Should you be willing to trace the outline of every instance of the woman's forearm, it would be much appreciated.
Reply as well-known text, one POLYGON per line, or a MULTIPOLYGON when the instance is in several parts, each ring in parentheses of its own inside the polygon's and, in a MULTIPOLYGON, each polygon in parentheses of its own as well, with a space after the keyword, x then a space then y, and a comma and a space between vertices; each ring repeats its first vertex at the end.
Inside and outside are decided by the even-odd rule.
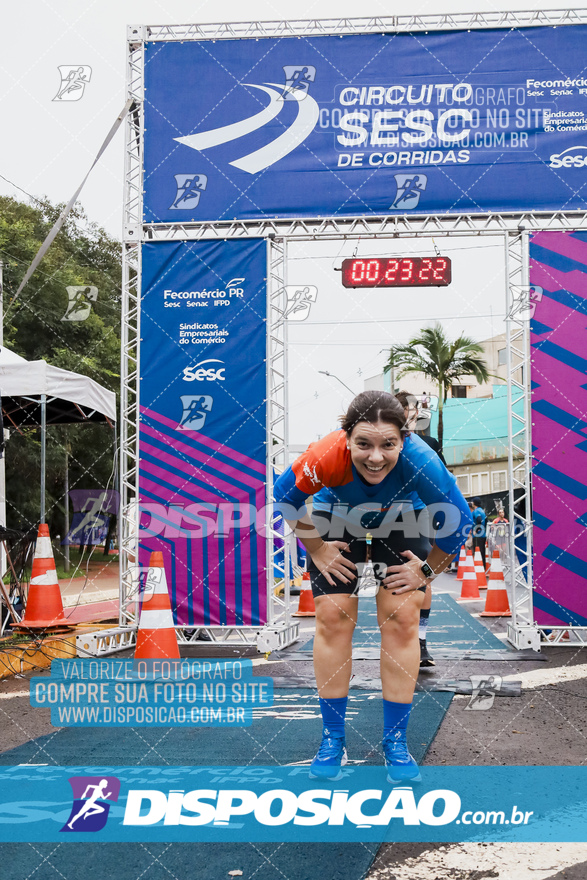
POLYGON ((305 513, 303 517, 296 521, 286 520, 289 526, 311 556, 324 545, 324 541, 317 530, 308 513, 305 513))
POLYGON ((426 560, 428 564, 434 571, 435 575, 439 575, 447 569, 451 561, 455 558, 456 554, 449 554, 443 551, 433 542, 432 548, 426 560))

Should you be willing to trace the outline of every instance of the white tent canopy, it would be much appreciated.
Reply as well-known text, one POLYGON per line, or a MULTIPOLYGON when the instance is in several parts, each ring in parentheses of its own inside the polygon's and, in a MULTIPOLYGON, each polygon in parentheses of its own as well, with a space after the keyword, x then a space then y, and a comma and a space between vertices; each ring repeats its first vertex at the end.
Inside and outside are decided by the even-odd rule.
MULTIPOLYGON (((48 407, 47 419, 48 423, 90 420, 116 422, 116 395, 88 377, 50 365, 44 360, 29 362, 2 346, 0 350, 0 396, 3 400, 7 398, 36 398, 45 395, 48 407)), ((9 425, 16 414, 6 406, 5 413, 9 425)), ((23 423, 20 418, 17 423, 23 423)))
MULTIPOLYGON (((14 427, 39 425, 41 429, 41 500, 40 521, 45 522, 46 434, 47 425, 86 422, 106 422, 115 427, 116 423, 116 395, 86 376, 52 366, 43 360, 30 362, 6 348, 0 347, 0 394, 4 424, 14 427)), ((4 499, 3 474, 0 474, 0 492, 4 499)), ((0 507, 0 516, 5 523, 5 512, 0 507)))

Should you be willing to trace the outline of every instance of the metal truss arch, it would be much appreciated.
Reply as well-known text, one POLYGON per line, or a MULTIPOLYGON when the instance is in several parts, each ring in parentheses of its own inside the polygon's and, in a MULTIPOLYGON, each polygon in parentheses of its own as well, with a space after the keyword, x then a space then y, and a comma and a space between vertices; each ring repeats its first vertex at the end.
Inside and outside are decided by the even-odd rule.
MULTIPOLYGON (((384 238, 500 236, 504 243, 508 289, 508 314, 513 288, 527 282, 527 245, 530 232, 587 230, 587 214, 581 211, 535 212, 496 214, 419 214, 289 218, 176 223, 143 223, 143 139, 144 51, 146 42, 314 37, 365 34, 579 25, 587 23, 587 10, 557 10, 390 16, 317 20, 180 25, 134 26, 128 27, 127 94, 134 102, 127 119, 125 141, 124 232, 122 319, 121 411, 120 461, 122 514, 120 520, 121 576, 121 627, 136 627, 137 590, 136 568, 139 521, 138 495, 139 433, 141 243, 147 242, 263 238, 267 240, 267 497, 271 499, 273 470, 287 466, 287 346, 286 295, 287 247, 289 242, 360 238, 384 238)), ((508 322, 508 380, 510 508, 513 512, 513 488, 526 499, 526 512, 512 516, 521 534, 531 539, 531 451, 529 343, 529 326, 511 318, 508 322), (523 401, 523 418, 511 412, 515 401, 523 401)), ((214 642, 233 638, 269 651, 294 639, 297 627, 289 618, 289 547, 285 541, 282 579, 274 580, 275 556, 272 541, 268 540, 266 560, 269 616, 267 627, 202 627, 179 634, 181 643, 193 641, 205 630, 214 642)), ((546 633, 534 624, 532 604, 532 559, 517 565, 513 575, 513 617, 508 629, 509 639, 518 647, 537 647, 546 633)), ((587 644, 587 630, 571 627, 553 628, 557 642, 568 629, 576 632, 574 644, 587 644)), ((112 637, 99 651, 110 652, 125 641, 112 637)), ((267 536, 275 534, 273 520, 266 520, 267 536)), ((512 533, 512 559, 516 558, 514 537, 512 533)))
POLYGON ((562 212, 553 213, 469 214, 449 215, 412 214, 373 216, 360 216, 344 218, 327 217, 311 218, 245 220, 146 224, 142 228, 142 241, 152 241, 226 239, 253 237, 268 238, 272 236, 288 239, 305 240, 367 236, 412 237, 416 235, 470 235, 514 233, 522 226, 530 232, 587 230, 587 215, 584 211, 562 212))
POLYGON ((145 26, 142 30, 145 41, 164 41, 250 39, 285 37, 342 36, 360 34, 380 34, 456 30, 488 29, 574 25, 587 23, 587 9, 552 9, 548 10, 497 11, 418 15, 378 16, 359 18, 340 18, 300 20, 285 20, 227 23, 207 23, 176 25, 159 25, 145 26))

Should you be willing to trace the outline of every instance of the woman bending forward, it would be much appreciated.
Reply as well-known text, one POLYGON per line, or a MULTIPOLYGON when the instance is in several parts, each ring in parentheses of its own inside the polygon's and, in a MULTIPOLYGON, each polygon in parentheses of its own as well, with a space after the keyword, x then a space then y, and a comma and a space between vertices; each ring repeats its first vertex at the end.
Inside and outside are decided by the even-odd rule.
POLYGON ((381 632, 381 674, 383 697, 383 749, 390 783, 420 780, 419 768, 407 749, 406 732, 420 660, 418 632, 419 614, 427 585, 450 564, 469 532, 472 518, 454 479, 431 448, 406 430, 403 409, 394 396, 385 392, 367 391, 355 397, 342 421, 342 428, 313 443, 275 482, 275 504, 305 546, 310 558, 309 568, 316 609, 316 632, 314 642, 314 666, 324 727, 322 742, 309 770, 312 778, 336 779, 347 760, 345 741, 345 717, 352 662, 352 638, 358 611, 358 568, 371 556, 379 588, 376 596, 378 624, 381 632), (410 500, 414 491, 429 509, 422 535, 410 500), (440 525, 431 546, 428 533, 434 513, 440 525), (305 500, 313 495, 312 519, 306 511, 305 500))

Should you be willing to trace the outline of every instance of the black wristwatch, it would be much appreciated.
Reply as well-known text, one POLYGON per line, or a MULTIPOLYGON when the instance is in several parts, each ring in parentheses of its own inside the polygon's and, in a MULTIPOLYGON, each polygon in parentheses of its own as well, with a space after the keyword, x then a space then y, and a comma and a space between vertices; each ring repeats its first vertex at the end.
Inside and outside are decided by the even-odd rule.
POLYGON ((421 566, 421 570, 426 579, 434 579, 435 575, 434 571, 428 563, 424 561, 421 566))

